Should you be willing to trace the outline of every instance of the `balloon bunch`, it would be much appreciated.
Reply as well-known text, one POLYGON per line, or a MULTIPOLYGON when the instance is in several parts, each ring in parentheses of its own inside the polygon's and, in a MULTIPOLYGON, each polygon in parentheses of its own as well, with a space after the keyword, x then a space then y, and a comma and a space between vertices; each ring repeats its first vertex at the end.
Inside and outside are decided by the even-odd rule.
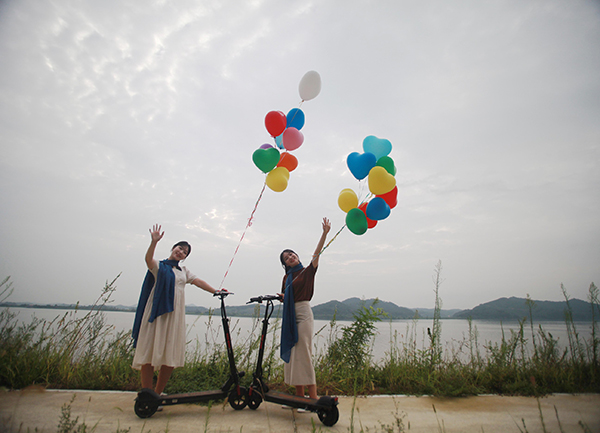
POLYGON ((362 235, 369 229, 375 227, 378 221, 385 219, 390 215, 391 211, 397 204, 396 168, 393 160, 388 156, 392 149, 391 141, 385 139, 381 139, 371 135, 366 137, 363 141, 363 147, 364 153, 353 152, 347 156, 347 165, 353 176, 360 181, 367 177, 370 194, 359 205, 359 199, 357 195, 352 189, 348 188, 341 191, 338 198, 338 205, 346 214, 346 225, 351 232, 357 235, 362 235))
MULTIPOLYGON (((304 137, 301 130, 305 123, 305 114, 300 108, 293 108, 286 114, 280 111, 269 111, 265 117, 265 126, 268 132, 275 141, 275 146, 267 143, 262 145, 252 155, 253 162, 266 176, 265 184, 275 192, 281 192, 287 189, 290 173, 298 167, 298 160, 291 152, 299 148, 304 143, 304 137)), ((299 92, 302 102, 315 98, 320 93, 321 85, 320 75, 315 71, 309 71, 302 78, 299 85, 299 92)))

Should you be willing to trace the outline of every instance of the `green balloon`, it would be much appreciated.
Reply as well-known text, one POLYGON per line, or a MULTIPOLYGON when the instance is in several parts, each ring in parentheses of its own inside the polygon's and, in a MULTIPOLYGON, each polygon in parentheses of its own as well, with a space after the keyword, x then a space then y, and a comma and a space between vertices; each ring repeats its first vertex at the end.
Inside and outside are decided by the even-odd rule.
POLYGON ((280 154, 278 150, 274 146, 266 149, 260 148, 253 153, 252 158, 254 163, 262 172, 267 173, 276 167, 279 162, 280 154))
POLYGON ((396 174, 396 168, 394 162, 392 158, 388 156, 384 156, 379 158, 376 164, 376 166, 380 166, 384 168, 387 172, 393 176, 397 175, 396 174))
POLYGON ((357 235, 362 235, 367 231, 368 227, 367 219, 365 214, 361 209, 355 208, 349 211, 346 216, 346 224, 349 230, 353 233, 357 235))

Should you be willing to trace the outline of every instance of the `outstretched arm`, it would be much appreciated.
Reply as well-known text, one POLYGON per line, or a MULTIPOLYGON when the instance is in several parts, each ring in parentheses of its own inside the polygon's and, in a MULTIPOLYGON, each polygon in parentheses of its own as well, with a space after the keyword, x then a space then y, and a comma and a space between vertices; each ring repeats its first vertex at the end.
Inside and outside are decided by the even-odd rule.
POLYGON ((151 235, 151 242, 145 256, 145 259, 148 269, 151 270, 156 266, 156 261, 154 258, 154 254, 156 247, 157 243, 161 240, 164 235, 164 232, 161 232, 161 225, 155 224, 152 229, 149 230, 151 235))
POLYGON ((315 268, 318 266, 320 254, 325 242, 327 235, 330 230, 331 226, 330 222, 327 218, 323 218, 322 227, 323 230, 320 238, 314 253, 312 257, 312 263, 315 268))
POLYGON ((210 293, 214 293, 217 291, 212 286, 205 281, 199 278, 197 278, 192 281, 192 284, 210 293))

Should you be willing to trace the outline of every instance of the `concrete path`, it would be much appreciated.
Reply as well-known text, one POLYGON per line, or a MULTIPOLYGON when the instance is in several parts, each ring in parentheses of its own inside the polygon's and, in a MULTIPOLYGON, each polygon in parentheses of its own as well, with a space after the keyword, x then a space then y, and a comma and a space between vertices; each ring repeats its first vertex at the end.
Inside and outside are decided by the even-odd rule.
POLYGON ((247 408, 236 412, 227 404, 219 403, 211 407, 195 405, 182 405, 170 406, 146 419, 139 419, 133 411, 135 392, 57 391, 36 389, 21 391, 0 391, 0 433, 57 433, 63 405, 70 405, 70 420, 77 420, 77 425, 86 424, 85 432, 108 433, 137 433, 268 432, 282 433, 293 432, 446 432, 527 433, 546 432, 600 432, 600 394, 572 395, 552 395, 538 399, 526 397, 481 396, 462 398, 445 398, 398 396, 373 396, 364 398, 340 397, 340 419, 333 427, 324 427, 316 414, 302 413, 273 404, 263 402, 255 412, 247 408))

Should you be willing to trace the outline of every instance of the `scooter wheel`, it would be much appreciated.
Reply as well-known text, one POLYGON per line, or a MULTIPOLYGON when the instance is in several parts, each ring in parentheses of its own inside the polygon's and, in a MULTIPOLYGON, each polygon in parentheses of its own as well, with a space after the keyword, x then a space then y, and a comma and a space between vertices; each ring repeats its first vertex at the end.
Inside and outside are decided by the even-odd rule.
POLYGON ((248 396, 247 400, 247 404, 250 409, 255 410, 259 407, 263 400, 261 395, 260 394, 260 393, 255 390, 252 390, 252 394, 248 396))
POLYGON ((330 410, 319 409, 317 413, 320 420, 324 425, 329 427, 335 425, 339 418, 339 411, 337 406, 332 406, 330 410))
POLYGON ((160 402, 153 400, 142 400, 138 398, 135 402, 134 409, 137 416, 141 418, 148 418, 152 416, 157 410, 160 402))
POLYGON ((230 393, 228 397, 228 401, 231 407, 236 410, 241 410, 245 408, 247 404, 248 393, 246 387, 235 387, 230 393))

